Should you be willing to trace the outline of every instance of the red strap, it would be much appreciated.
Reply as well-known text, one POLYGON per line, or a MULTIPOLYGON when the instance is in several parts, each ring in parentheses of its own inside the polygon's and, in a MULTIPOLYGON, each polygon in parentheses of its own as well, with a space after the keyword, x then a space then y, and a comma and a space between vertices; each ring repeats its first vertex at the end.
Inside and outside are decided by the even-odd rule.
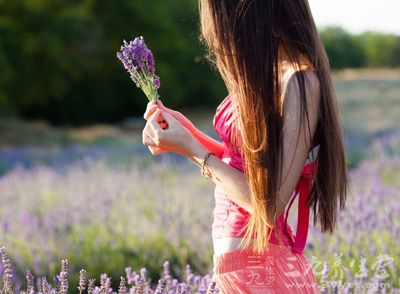
POLYGON ((296 195, 292 197, 289 203, 289 205, 285 213, 285 225, 284 227, 287 233, 287 235, 291 238, 289 239, 291 242, 293 247, 294 241, 292 234, 288 231, 288 226, 287 221, 288 217, 288 213, 290 209, 290 208, 294 201, 297 194, 296 195))
POLYGON ((285 215, 285 227, 286 231, 290 237, 292 248, 293 251, 297 253, 303 253, 306 243, 308 233, 309 221, 309 207, 307 206, 307 202, 312 182, 312 164, 317 168, 318 164, 314 161, 307 164, 303 169, 301 176, 297 185, 295 189, 295 194, 290 201, 288 208, 285 215), (298 212, 298 219, 295 237, 291 235, 288 231, 287 226, 288 213, 292 204, 297 195, 299 195, 298 212))

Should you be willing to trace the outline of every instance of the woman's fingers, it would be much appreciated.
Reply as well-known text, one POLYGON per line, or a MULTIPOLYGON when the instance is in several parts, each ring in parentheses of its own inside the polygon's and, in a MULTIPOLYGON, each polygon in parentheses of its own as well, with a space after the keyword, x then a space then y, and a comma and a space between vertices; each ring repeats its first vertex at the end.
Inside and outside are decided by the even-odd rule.
POLYGON ((158 104, 156 104, 158 107, 164 111, 166 111, 170 110, 170 109, 164 106, 163 103, 159 100, 158 104))
POLYGON ((149 149, 152 155, 154 156, 170 151, 170 150, 166 148, 162 148, 154 146, 148 146, 149 149))
MULTIPOLYGON (((157 108, 161 109, 163 112, 171 114, 175 119, 180 119, 178 118, 182 115, 179 112, 164 106, 160 99, 157 104, 154 99, 147 104, 147 108, 143 116, 145 118, 144 119, 148 120, 149 118, 154 112, 157 108)), ((159 121, 160 125, 162 129, 166 129, 168 127, 166 121, 159 121)))
POLYGON ((144 119, 148 120, 150 116, 154 113, 154 111, 158 108, 164 111, 169 113, 173 114, 177 111, 175 111, 164 106, 160 100, 157 105, 154 101, 150 101, 152 102, 149 102, 146 110, 143 116, 144 118, 144 119))
POLYGON ((143 144, 146 146, 151 147, 149 146, 154 146, 156 147, 154 142, 152 138, 146 135, 143 138, 143 144))
POLYGON ((150 101, 147 105, 146 111, 145 112, 143 116, 145 120, 146 119, 147 120, 159 106, 158 107, 158 103, 157 105, 153 99, 152 101, 150 101))
POLYGON ((173 116, 173 115, 167 112, 162 113, 163 116, 165 121, 168 123, 171 123, 176 120, 173 116))
POLYGON ((161 100, 159 98, 158 101, 156 104, 161 107, 165 107, 164 106, 161 100))
MULTIPOLYGON (((158 119, 162 111, 158 108, 151 116, 149 120, 148 119, 148 123, 153 132, 154 136, 158 138, 160 134, 161 128, 159 124, 159 119, 158 119)), ((162 121, 166 119, 161 118, 161 122, 162 121)))
POLYGON ((144 145, 151 146, 155 146, 155 143, 153 139, 154 135, 152 134, 152 130, 150 129, 144 129, 142 133, 142 141, 144 145))
POLYGON ((148 121, 147 121, 142 133, 142 140, 144 145, 149 145, 156 146, 157 140, 157 136, 153 129, 152 125, 151 127, 151 122, 154 121, 154 113, 148 121))
POLYGON ((158 155, 162 153, 163 151, 162 152, 161 148, 154 146, 148 146, 148 148, 150 151, 152 155, 158 155))
POLYGON ((159 141, 161 128, 158 122, 161 110, 157 109, 149 118, 147 122, 143 131, 143 137, 142 139, 144 144, 146 145, 159 146, 159 141))

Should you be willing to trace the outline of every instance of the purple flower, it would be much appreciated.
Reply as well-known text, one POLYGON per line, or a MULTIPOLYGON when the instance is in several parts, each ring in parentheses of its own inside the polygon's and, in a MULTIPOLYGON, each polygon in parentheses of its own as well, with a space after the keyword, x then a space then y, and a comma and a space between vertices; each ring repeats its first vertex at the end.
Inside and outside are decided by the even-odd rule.
POLYGON ((156 89, 159 89, 160 85, 160 78, 157 76, 155 76, 154 81, 154 85, 156 89))
POLYGON ((68 261, 66 260, 62 260, 62 263, 60 275, 60 289, 59 293, 63 294, 67 294, 68 292, 68 267, 69 269, 68 261))
POLYGON ((150 101, 151 100, 157 100, 159 96, 157 91, 160 86, 160 78, 155 73, 155 66, 154 57, 151 51, 147 46, 142 36, 136 38, 132 41, 128 42, 124 40, 120 50, 117 54, 117 56, 121 61, 125 69, 130 73, 131 79, 135 82, 136 86, 142 89, 150 101))
POLYGON ((13 282, 12 280, 13 278, 11 266, 11 263, 9 259, 5 250, 5 247, 1 247, 0 250, 1 259, 2 263, 3 271, 2 276, 3 274, 3 286, 2 293, 8 294, 13 293, 13 282))
POLYGON ((83 293, 84 290, 85 292, 87 279, 87 274, 86 270, 82 269, 80 271, 79 284, 79 288, 78 286, 79 293, 83 293))
POLYGON ((126 285, 126 281, 124 277, 121 277, 120 279, 120 283, 118 293, 121 294, 126 294, 127 292, 126 285))
POLYGON ((30 270, 27 270, 26 274, 27 284, 27 293, 34 293, 34 278, 30 270))

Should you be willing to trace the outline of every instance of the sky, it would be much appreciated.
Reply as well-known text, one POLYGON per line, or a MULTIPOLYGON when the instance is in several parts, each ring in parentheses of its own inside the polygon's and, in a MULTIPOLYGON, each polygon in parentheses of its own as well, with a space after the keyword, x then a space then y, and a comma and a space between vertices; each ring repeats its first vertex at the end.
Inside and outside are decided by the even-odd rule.
POLYGON ((371 30, 381 32, 394 33, 400 35, 400 0, 329 0, 308 0, 317 26, 322 27, 328 25, 340 25, 345 29, 352 33, 360 33, 366 30, 371 30))

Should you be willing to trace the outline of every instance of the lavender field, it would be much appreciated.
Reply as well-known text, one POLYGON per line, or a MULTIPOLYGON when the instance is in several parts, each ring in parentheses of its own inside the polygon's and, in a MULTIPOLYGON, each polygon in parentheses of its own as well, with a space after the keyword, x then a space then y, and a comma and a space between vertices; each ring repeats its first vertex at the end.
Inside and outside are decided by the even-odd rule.
MULTIPOLYGON (((212 273, 212 248, 211 231, 214 184, 201 176, 197 166, 188 160, 176 155, 164 154, 154 158, 141 143, 140 132, 122 130, 117 127, 106 127, 89 131, 56 129, 41 125, 29 125, 19 122, 1 122, 0 127, 0 245, 5 247, 0 272, 5 278, 1 286, 8 285, 7 273, 11 273, 15 291, 38 291, 44 280, 36 278, 46 277, 48 283, 58 284, 58 293, 78 293, 79 277, 81 269, 81 282, 94 278, 91 293, 106 293, 111 286, 116 292, 123 276, 120 292, 155 293, 159 279, 163 278, 158 293, 205 293, 212 273), (10 260, 10 269, 3 264, 8 264, 5 252, 10 260)), ((321 293, 348 293, 386 293, 399 293, 400 283, 400 98, 400 79, 389 77, 351 77, 344 75, 337 78, 335 82, 343 115, 350 170, 350 192, 346 211, 340 213, 337 233, 333 235, 323 235, 311 224, 306 252, 321 287, 321 293), (352 287, 340 286, 339 281, 354 283, 352 287)), ((189 114, 200 128, 216 138, 211 128, 212 111, 189 114)), ((291 211, 290 220, 292 227, 296 226, 295 205, 291 211)))

